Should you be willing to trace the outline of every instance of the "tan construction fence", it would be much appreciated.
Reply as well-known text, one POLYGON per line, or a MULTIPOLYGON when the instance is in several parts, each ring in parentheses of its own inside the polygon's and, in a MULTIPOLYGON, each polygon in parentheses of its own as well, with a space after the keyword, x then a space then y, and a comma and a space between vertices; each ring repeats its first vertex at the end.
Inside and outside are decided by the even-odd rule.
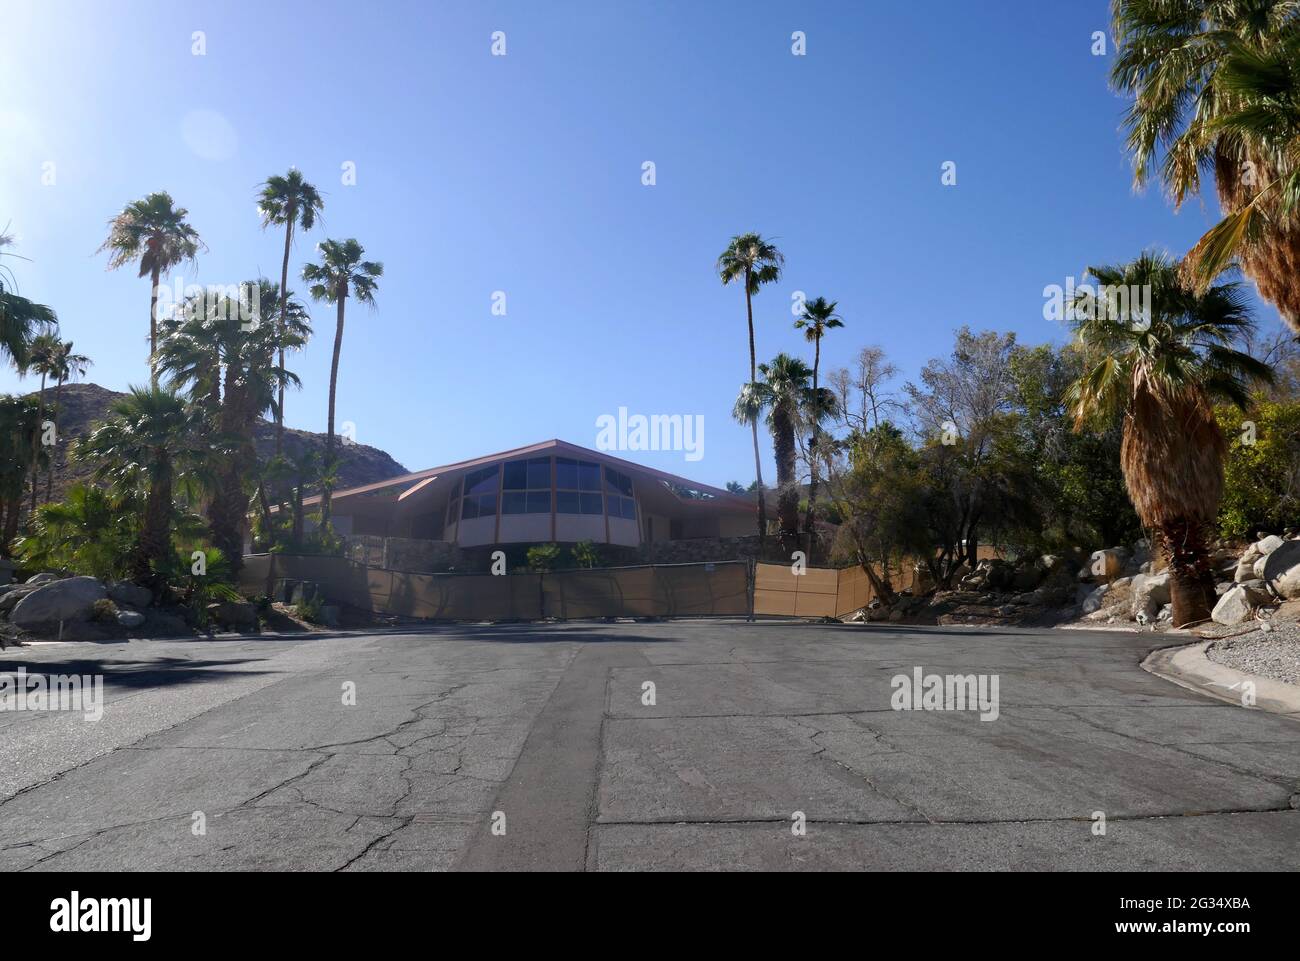
POLYGON ((797 575, 792 565, 760 563, 755 565, 754 615, 842 618, 866 606, 875 595, 869 577, 861 567, 839 569, 827 568, 807 568, 797 575))
POLYGON ((248 594, 273 593, 279 581, 315 583, 327 601, 378 613, 438 620, 537 620, 541 618, 747 616, 750 612, 748 566, 744 561, 513 574, 501 577, 487 574, 428 574, 371 568, 341 557, 267 554, 245 556, 240 587, 248 594))

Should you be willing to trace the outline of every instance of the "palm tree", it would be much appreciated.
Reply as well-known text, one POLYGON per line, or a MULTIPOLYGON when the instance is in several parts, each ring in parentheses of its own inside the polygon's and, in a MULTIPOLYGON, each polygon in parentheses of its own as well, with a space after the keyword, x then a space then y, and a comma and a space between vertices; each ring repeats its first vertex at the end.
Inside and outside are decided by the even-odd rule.
MULTIPOLYGON (((779 279, 785 258, 776 247, 756 233, 750 232, 734 236, 717 261, 716 268, 724 286, 737 281, 743 281, 746 300, 750 363, 748 384, 752 384, 757 380, 752 298, 764 284, 775 282, 779 279)), ((765 541, 767 523, 766 502, 762 478, 756 419, 751 422, 757 486, 760 551, 765 541)))
MULTIPOLYGON (((803 303, 801 313, 794 323, 795 329, 804 329, 807 342, 814 343, 815 353, 812 374, 812 383, 814 394, 819 395, 820 346, 822 338, 827 330, 844 327, 842 319, 836 312, 837 302, 829 302, 822 296, 803 303)), ((817 464, 820 453, 820 416, 812 419, 812 431, 809 456, 810 471, 808 508, 805 519, 805 531, 808 535, 810 552, 815 549, 815 509, 818 486, 817 464)))
POLYGON ((214 438, 230 449, 215 465, 215 488, 207 506, 213 544, 238 568, 242 562, 243 530, 248 510, 247 478, 256 463, 254 432, 258 417, 277 408, 277 393, 287 383, 298 384, 297 376, 274 364, 276 352, 301 347, 310 331, 302 309, 291 297, 282 299, 278 286, 263 279, 242 285, 246 289, 257 285, 257 304, 272 304, 271 317, 247 325, 236 302, 228 298, 187 313, 163 325, 165 334, 159 352, 159 369, 168 375, 168 387, 174 390, 187 388, 189 398, 202 413, 214 438), (289 319, 280 321, 280 307, 287 309, 289 319))
POLYGON ((71 570, 101 578, 109 578, 119 575, 136 537, 141 506, 134 492, 113 492, 83 484, 73 484, 62 501, 44 504, 35 511, 29 533, 17 541, 15 549, 27 567, 44 570, 71 570))
POLYGON ((733 415, 739 422, 756 425, 762 413, 767 412, 767 423, 772 434, 777 468, 778 520, 783 547, 787 549, 798 540, 798 518, 797 433, 812 419, 834 413, 837 405, 831 392, 824 389, 815 392, 809 385, 812 371, 802 360, 780 352, 769 364, 757 365, 761 379, 744 385, 733 409, 733 415))
POLYGON ((151 384, 156 387, 158 380, 156 361, 158 342, 157 300, 161 274, 187 260, 193 261, 202 245, 198 232, 187 222, 188 210, 176 207, 168 192, 156 192, 129 204, 109 222, 110 234, 98 250, 109 252, 108 268, 115 269, 139 259, 139 277, 149 276, 151 281, 150 330, 150 370, 151 384))
MULTIPOLYGON (((61 406, 61 393, 65 382, 69 380, 80 380, 92 363, 88 356, 73 352, 74 343, 70 341, 60 341, 55 370, 57 381, 53 406, 53 416, 54 434, 57 440, 61 406)), ((54 460, 52 455, 47 464, 46 488, 43 502, 48 503, 52 496, 52 480, 54 460)))
MULTIPOLYGON (((311 284, 310 293, 313 299, 336 304, 337 316, 329 386, 325 470, 329 471, 334 465, 336 387, 344 328, 346 299, 351 295, 364 304, 373 305, 377 280, 383 273, 383 263, 363 261, 364 247, 354 239, 339 241, 327 239, 318 246, 322 263, 305 265, 302 272, 303 279, 311 284)), ((320 505, 322 529, 329 528, 332 484, 323 485, 320 505)))
POLYGON ((29 397, 6 395, 0 397, 0 508, 3 514, 3 521, 0 525, 0 550, 7 556, 13 556, 11 548, 18 531, 19 522, 23 513, 23 489, 27 477, 32 449, 33 438, 39 436, 39 417, 35 402, 29 397))
MULTIPOLYGON (((57 316, 50 307, 32 302, 16 293, 17 286, 12 271, 0 261, 0 354, 6 354, 20 371, 26 362, 28 346, 33 336, 41 330, 57 325, 57 316)), ((12 245, 13 239, 11 235, 0 233, 0 256, 18 256, 4 251, 5 247, 12 245)))
MULTIPOLYGON (((1202 288, 1229 266, 1233 258, 1265 264, 1270 272, 1281 276, 1285 293, 1292 293, 1300 303, 1295 277, 1300 261, 1287 258, 1293 251, 1269 243, 1278 233, 1293 230, 1300 238, 1300 28, 1293 28, 1285 39, 1262 51, 1236 44, 1219 69, 1217 79, 1222 90, 1232 97, 1233 104, 1222 112, 1215 125, 1223 134, 1255 145, 1270 157, 1270 180, 1253 191, 1243 191, 1235 213, 1228 214, 1202 238, 1186 259, 1202 288)), ((1300 315, 1283 310, 1285 318, 1300 332, 1300 315)))
MULTIPOLYGON (((45 393, 47 377, 53 374, 57 376, 62 350, 62 343, 56 333, 46 332, 37 336, 31 341, 26 362, 23 366, 22 373, 40 373, 40 385, 37 402, 38 421, 43 420, 45 412, 45 393)), ((36 508, 38 475, 39 471, 39 450, 44 434, 43 423, 39 423, 40 428, 33 435, 32 444, 30 494, 30 509, 33 513, 36 508)))
POLYGON ((96 461, 95 478, 121 492, 144 489, 145 505, 140 530, 130 558, 130 570, 137 583, 153 587, 158 581, 157 567, 171 561, 172 546, 171 529, 174 490, 186 468, 211 456, 211 448, 200 411, 173 392, 157 388, 130 387, 129 393, 113 402, 108 417, 76 445, 74 454, 78 459, 96 461))
POLYGON ((1109 304, 1086 292, 1078 299, 1074 324, 1085 362, 1084 371, 1065 394, 1077 429, 1111 423, 1122 414, 1121 466, 1130 498, 1142 523, 1157 533, 1171 572, 1171 596, 1176 627, 1206 619, 1214 594, 1206 534, 1216 517, 1224 483, 1225 438, 1214 417, 1213 403, 1223 400, 1248 409, 1251 383, 1272 381, 1271 368, 1231 346, 1253 326, 1241 284, 1225 281, 1199 293, 1182 278, 1180 263, 1162 254, 1146 253, 1131 263, 1089 269, 1098 284, 1149 289, 1149 309, 1144 316, 1122 300, 1109 304))
MULTIPOLYGON (((1294 281, 1300 262, 1300 222, 1283 208, 1276 193, 1267 189, 1295 165, 1281 144, 1242 124, 1225 123, 1225 119, 1246 106, 1236 79, 1222 68, 1235 56, 1275 57, 1284 44, 1293 44, 1300 13, 1295 0, 1112 0, 1113 29, 1119 47, 1112 71, 1112 86, 1135 97, 1126 117, 1128 145, 1135 157, 1135 182, 1140 187, 1159 174, 1177 207, 1200 191, 1202 170, 1213 169, 1218 197, 1225 216, 1238 215, 1265 191, 1266 214, 1249 237, 1243 238, 1241 221, 1235 221, 1204 242, 1222 247, 1236 233, 1242 266, 1258 286, 1261 295, 1275 304, 1294 329, 1300 330, 1300 285, 1294 281)), ((1195 269, 1204 290, 1224 262, 1221 249, 1211 262, 1198 265, 1200 249, 1187 266, 1195 269)))
MULTIPOLYGON (((286 175, 269 177, 262 185, 259 201, 263 229, 276 224, 285 226, 285 240, 279 289, 281 293, 280 316, 286 315, 286 306, 290 293, 288 287, 288 271, 293 232, 298 224, 305 231, 311 230, 323 209, 324 201, 316 187, 308 182, 296 168, 290 168, 286 175)), ((281 384, 275 416, 275 454, 280 455, 283 449, 284 413, 284 388, 281 384)), ((279 368, 286 367, 283 347, 279 357, 279 368)))

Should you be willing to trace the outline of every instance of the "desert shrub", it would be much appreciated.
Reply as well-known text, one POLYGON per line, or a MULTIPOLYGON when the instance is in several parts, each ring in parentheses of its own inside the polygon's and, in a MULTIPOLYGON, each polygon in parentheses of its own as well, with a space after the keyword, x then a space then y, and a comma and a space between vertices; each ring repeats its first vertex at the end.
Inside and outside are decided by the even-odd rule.
POLYGON ((112 599, 108 598, 102 598, 94 602, 92 618, 97 621, 109 623, 115 622, 118 612, 118 608, 112 599))

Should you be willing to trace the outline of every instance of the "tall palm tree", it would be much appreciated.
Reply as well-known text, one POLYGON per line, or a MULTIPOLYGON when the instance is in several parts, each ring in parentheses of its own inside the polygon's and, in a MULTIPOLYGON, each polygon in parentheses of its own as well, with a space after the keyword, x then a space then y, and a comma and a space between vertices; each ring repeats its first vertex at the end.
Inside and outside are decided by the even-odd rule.
MULTIPOLYGON (((756 355, 752 303, 752 298, 763 285, 779 280, 785 258, 774 245, 756 233, 750 232, 734 236, 717 261, 716 268, 724 286, 738 281, 743 282, 746 302, 750 361, 749 385, 757 380, 756 355)), ((750 422, 753 438, 759 514, 758 518, 760 550, 765 541, 767 524, 766 501, 763 485, 756 419, 750 422)))
MULTIPOLYGON (((1158 174, 1177 205, 1200 192, 1202 171, 1213 170, 1218 197, 1225 216, 1237 215, 1295 162, 1277 145, 1241 126, 1225 125, 1224 118, 1242 107, 1242 97, 1222 68, 1235 52, 1249 51, 1268 57, 1292 36, 1300 19, 1300 6, 1292 0, 1112 0, 1112 18, 1118 49, 1112 72, 1112 86, 1135 97, 1126 117, 1128 145, 1135 157, 1135 182, 1140 187, 1158 174)), ((1300 267, 1300 220, 1282 211, 1275 191, 1266 195, 1268 218, 1240 248, 1241 266, 1295 329, 1300 330, 1300 285, 1294 280, 1300 267)), ((1202 288, 1213 280, 1215 263, 1198 269, 1202 288)))
POLYGON ((298 384, 298 377, 275 364, 276 352, 301 347, 310 331, 300 304, 280 296, 279 286, 264 279, 243 284, 244 289, 257 285, 257 304, 271 304, 270 315, 247 325, 235 300, 228 297, 165 323, 158 368, 168 376, 169 389, 188 389, 189 398, 202 413, 209 430, 227 449, 214 468, 215 488, 207 506, 213 544, 223 552, 237 571, 242 561, 243 530, 248 510, 247 480, 256 462, 254 434, 258 417, 277 408, 277 393, 287 383, 298 384), (280 321, 280 307, 286 307, 289 319, 280 321))
MULTIPOLYGON (((335 414, 337 378, 344 329, 346 301, 350 295, 363 304, 373 305, 378 278, 383 274, 383 263, 363 260, 364 248, 356 239, 340 241, 327 239, 318 246, 321 259, 319 264, 309 263, 303 267, 302 278, 310 284, 310 293, 313 299, 336 304, 337 314, 329 387, 325 465, 326 472, 335 466, 335 414)), ((320 505, 322 530, 330 524, 332 483, 323 485, 320 505)))
POLYGON ((1121 466, 1130 498, 1142 523, 1156 532, 1170 567, 1174 624, 1178 627, 1207 618, 1214 594, 1206 536, 1217 514, 1223 488, 1226 441, 1214 417, 1213 403, 1223 400, 1248 409, 1252 382, 1271 382, 1271 368, 1231 346, 1252 327, 1250 311, 1239 283, 1225 281, 1200 293, 1185 282, 1178 262, 1162 254, 1146 253, 1131 263, 1089 269, 1098 284, 1150 289, 1149 314, 1139 315, 1133 303, 1101 304, 1093 294, 1083 294, 1076 305, 1075 328, 1085 361, 1084 371, 1065 394, 1077 429, 1109 423, 1122 414, 1121 466))
MULTIPOLYGON (((60 417, 62 388, 68 380, 78 380, 83 377, 92 362, 88 356, 73 352, 73 341, 61 341, 56 366, 56 385, 53 406, 54 437, 58 438, 58 428, 60 417)), ((43 503, 48 503, 52 496, 52 480, 54 459, 51 455, 47 465, 46 486, 43 503)))
POLYGON ((173 494, 182 472, 211 455, 211 449, 200 411, 173 392, 157 388, 131 387, 128 394, 117 399, 110 407, 109 416, 75 446, 75 457, 96 462, 95 478, 121 491, 144 490, 145 506, 140 531, 129 562, 133 578, 142 585, 153 586, 158 582, 157 566, 171 559, 173 494))
MULTIPOLYGON (((801 313, 794 323, 795 329, 804 329, 806 341, 814 344, 815 353, 812 371, 812 383, 814 395, 819 395, 820 343, 827 330, 844 327, 842 319, 836 312, 838 302, 829 302, 822 296, 803 303, 801 313)), ((809 500, 805 520, 805 531, 809 538, 809 551, 814 551, 816 546, 815 531, 815 509, 818 487, 818 457, 820 453, 820 417, 814 417, 811 422, 809 500)))
MULTIPOLYGON (((17 286, 13 273, 4 262, 0 259, 0 354, 7 355, 12 363, 21 370, 26 362, 27 350, 31 340, 36 334, 57 324, 57 316, 50 307, 36 303, 17 294, 17 286)), ((13 237, 6 233, 0 233, 0 257, 13 257, 18 256, 3 249, 13 244, 13 237)))
POLYGON ((50 375, 56 375, 61 362, 62 344, 56 332, 46 332, 35 337, 31 342, 22 374, 35 373, 40 374, 40 385, 37 402, 38 426, 42 427, 33 434, 32 445, 30 488, 30 509, 33 513, 36 508, 39 467, 39 449, 44 435, 43 424, 45 413, 45 394, 47 379, 50 375))
POLYGON ((812 371, 801 359, 780 352, 769 364, 758 364, 759 380, 744 385, 733 409, 733 415, 739 422, 756 425, 764 410, 773 439, 777 471, 778 521, 783 548, 797 543, 799 494, 797 468, 797 434, 811 419, 833 413, 837 405, 831 392, 824 389, 815 392, 809 385, 812 371))
MULTIPOLYGON (((1284 292, 1293 293, 1300 284, 1296 278, 1300 257, 1290 256, 1297 252, 1271 243, 1277 234, 1293 229, 1300 238, 1300 27, 1293 27, 1282 40, 1261 50, 1245 45, 1235 44, 1216 75, 1219 86, 1234 102, 1219 115, 1215 127, 1225 135, 1253 144, 1270 158, 1270 179, 1241 192, 1236 212, 1228 214, 1202 238, 1187 258, 1201 286, 1213 281, 1234 259, 1264 263, 1283 276, 1284 292)), ((1294 328, 1300 331, 1300 314, 1283 312, 1294 328)))
MULTIPOLYGON (((284 225, 285 239, 279 290, 281 294, 280 317, 284 317, 289 296, 288 275, 290 252, 295 225, 306 231, 312 230, 324 206, 324 201, 316 187, 308 182, 296 168, 290 168, 286 175, 269 177, 262 185, 259 202, 263 228, 284 225)), ((280 455, 283 449, 284 415, 284 388, 281 384, 275 416, 275 454, 280 455)), ((279 367, 285 368, 285 350, 280 350, 279 367)))
POLYGON ((157 300, 161 274, 185 261, 193 261, 203 246, 198 233, 187 221, 188 211, 184 208, 177 208, 168 192, 155 192, 142 199, 131 202, 116 216, 109 221, 110 234, 98 250, 109 252, 108 269, 114 269, 139 260, 139 277, 149 276, 151 281, 150 322, 150 383, 156 387, 158 380, 156 361, 158 342, 157 300))

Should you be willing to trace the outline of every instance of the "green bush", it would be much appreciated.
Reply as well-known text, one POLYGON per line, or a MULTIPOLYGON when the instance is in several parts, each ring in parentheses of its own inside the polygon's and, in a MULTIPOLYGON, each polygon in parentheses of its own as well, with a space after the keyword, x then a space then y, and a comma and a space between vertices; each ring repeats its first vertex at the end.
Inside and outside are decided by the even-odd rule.
POLYGON ((590 569, 597 567, 599 562, 598 553, 592 541, 582 541, 574 545, 571 554, 574 565, 579 568, 590 569))
POLYGON ((537 572, 546 572, 555 570, 561 566, 565 553, 559 545, 553 543, 529 548, 527 555, 527 564, 530 570, 537 572))
POLYGON ((59 570, 106 579, 124 577, 128 574, 130 556, 139 526, 139 504, 135 498, 115 496, 99 488, 76 484, 69 488, 65 500, 37 507, 31 532, 15 543, 16 558, 23 567, 36 570, 59 570))
POLYGON ((1218 516, 1221 536, 1232 538, 1250 536, 1258 529, 1277 531, 1296 524, 1300 516, 1300 402, 1279 403, 1266 402, 1247 415, 1234 408, 1224 407, 1217 410, 1218 420, 1230 443, 1225 470, 1225 488, 1218 516))

